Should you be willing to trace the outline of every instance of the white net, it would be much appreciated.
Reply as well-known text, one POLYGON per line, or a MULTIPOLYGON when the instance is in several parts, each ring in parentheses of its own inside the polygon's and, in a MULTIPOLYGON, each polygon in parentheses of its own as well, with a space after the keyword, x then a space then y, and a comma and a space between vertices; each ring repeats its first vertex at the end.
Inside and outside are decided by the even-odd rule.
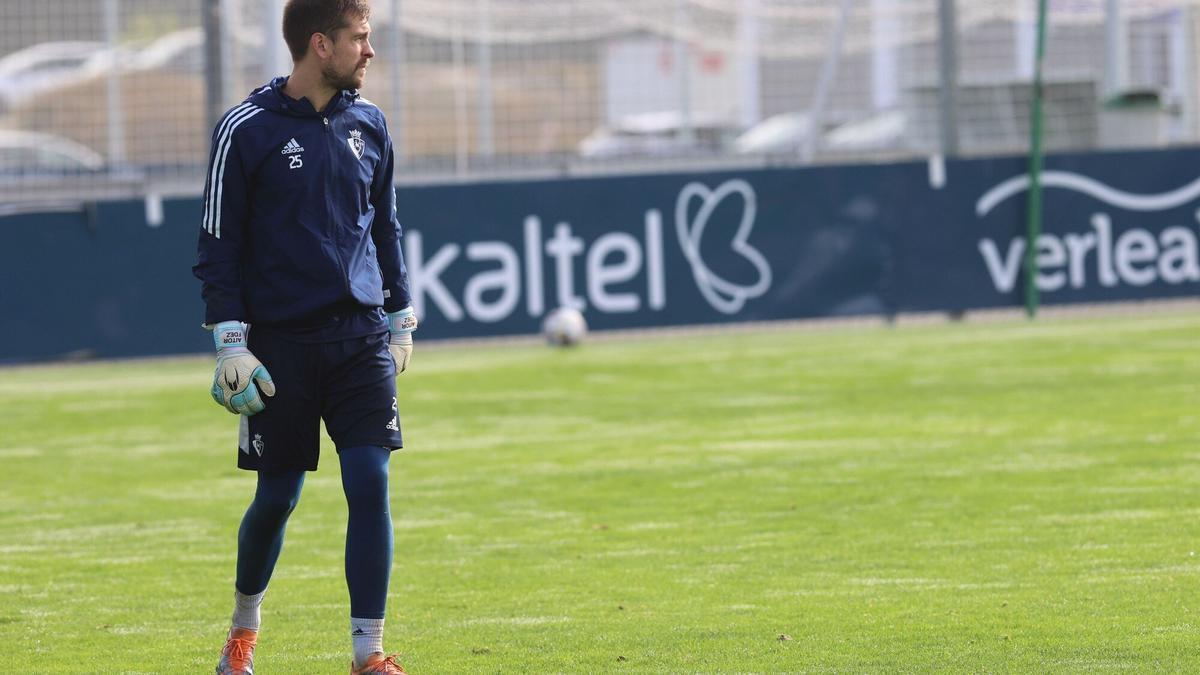
MULTIPOLYGON (((1034 0, 375 0, 372 18, 377 55, 363 93, 383 108, 391 121, 405 181, 459 177, 688 168, 707 166, 891 160, 952 150, 965 155, 1023 152, 1028 148, 1030 99, 1037 25, 1034 0), (952 53, 941 38, 946 8, 954 9, 952 53)), ((51 194, 65 199, 146 191, 198 193, 211 125, 210 90, 222 107, 234 104, 252 88, 291 66, 277 30, 283 0, 5 0, 0 6, 0 195, 7 202, 51 194), (222 21, 219 65, 206 58, 203 12, 212 7, 222 21)), ((1193 143, 1200 139, 1200 99, 1195 84, 1200 66, 1200 0, 1051 0, 1045 65, 1046 145, 1053 151, 1193 143)))

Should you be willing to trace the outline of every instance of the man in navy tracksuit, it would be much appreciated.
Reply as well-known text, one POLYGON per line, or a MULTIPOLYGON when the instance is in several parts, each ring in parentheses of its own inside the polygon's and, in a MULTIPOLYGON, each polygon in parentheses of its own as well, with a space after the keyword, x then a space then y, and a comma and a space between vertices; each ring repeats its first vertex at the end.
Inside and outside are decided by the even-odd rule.
POLYGON ((216 673, 223 675, 251 674, 260 623, 259 607, 281 549, 286 521, 298 502, 306 471, 317 469, 321 419, 337 449, 349 511, 345 553, 354 657, 351 673, 403 673, 394 656, 385 656, 381 642, 392 553, 392 529, 388 497, 388 458, 402 444, 396 400, 395 376, 408 366, 415 326, 396 217, 391 142, 381 110, 357 95, 372 56, 367 0, 288 0, 282 29, 295 63, 291 76, 277 78, 226 113, 214 131, 195 274, 202 282, 206 326, 212 329, 218 357, 211 396, 229 411, 241 415, 238 467, 258 472, 256 492, 239 528, 234 615, 216 673))

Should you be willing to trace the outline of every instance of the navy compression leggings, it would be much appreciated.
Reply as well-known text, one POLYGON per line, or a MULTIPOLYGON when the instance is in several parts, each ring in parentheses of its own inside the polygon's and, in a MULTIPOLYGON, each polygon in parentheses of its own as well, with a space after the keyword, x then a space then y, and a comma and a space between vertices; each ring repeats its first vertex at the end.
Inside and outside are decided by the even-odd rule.
MULTIPOLYGON (((343 487, 348 506, 348 518, 345 555, 345 568, 352 618, 383 619, 393 553, 393 534, 388 495, 388 449, 373 445, 346 449, 339 453, 343 487)), ((239 527, 236 587, 243 594, 252 595, 262 592, 267 586, 282 548, 286 523, 298 503, 305 477, 304 470, 272 473, 259 472, 255 496, 239 527)))

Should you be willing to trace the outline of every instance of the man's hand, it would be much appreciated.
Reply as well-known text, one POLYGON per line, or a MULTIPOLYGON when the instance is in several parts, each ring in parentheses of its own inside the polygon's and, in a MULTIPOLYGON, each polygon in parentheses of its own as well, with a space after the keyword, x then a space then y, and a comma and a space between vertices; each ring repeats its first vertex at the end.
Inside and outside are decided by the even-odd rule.
POLYGON ((266 406, 259 394, 259 387, 266 396, 274 396, 276 392, 271 376, 259 360, 250 353, 246 346, 246 327, 240 321, 220 322, 213 331, 214 341, 217 348, 217 358, 211 395, 216 402, 232 413, 250 416, 262 411, 266 406))
POLYGON ((412 332, 417 329, 418 323, 413 310, 411 306, 395 312, 387 313, 389 328, 389 350, 395 363, 398 374, 405 371, 410 361, 413 348, 412 332))

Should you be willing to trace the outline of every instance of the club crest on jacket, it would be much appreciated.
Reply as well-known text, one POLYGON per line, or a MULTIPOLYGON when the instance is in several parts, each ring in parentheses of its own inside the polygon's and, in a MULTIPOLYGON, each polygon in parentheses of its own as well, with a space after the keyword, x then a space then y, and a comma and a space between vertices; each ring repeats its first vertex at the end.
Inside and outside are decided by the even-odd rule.
POLYGON ((351 130, 349 138, 347 140, 350 148, 357 158, 362 159, 365 151, 365 143, 362 138, 362 132, 359 130, 351 130))

